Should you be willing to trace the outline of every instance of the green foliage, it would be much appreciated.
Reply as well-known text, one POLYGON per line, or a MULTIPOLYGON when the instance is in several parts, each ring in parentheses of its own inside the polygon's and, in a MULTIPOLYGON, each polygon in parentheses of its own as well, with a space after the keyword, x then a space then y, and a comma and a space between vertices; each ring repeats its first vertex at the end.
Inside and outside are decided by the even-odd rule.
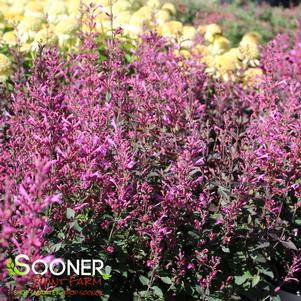
POLYGON ((219 1, 206 1, 184 0, 179 0, 174 2, 176 2, 178 9, 178 13, 177 18, 184 23, 206 24, 217 23, 221 25, 225 36, 230 39, 233 45, 237 45, 241 38, 246 32, 253 31, 257 31, 262 35, 264 44, 271 40, 276 35, 279 33, 290 32, 297 28, 297 21, 300 20, 300 13, 299 9, 285 9, 281 7, 272 7, 265 5, 257 5, 253 2, 235 1, 226 1, 226 4, 221 5, 219 1))
POLYGON ((249 31, 254 31, 259 32, 262 36, 264 45, 279 33, 290 32, 297 28, 297 24, 298 14, 290 16, 284 8, 274 8, 267 6, 257 6, 252 3, 245 7, 241 7, 234 4, 226 6, 226 12, 230 13, 233 12, 233 20, 225 18, 220 22, 224 30, 227 37, 236 44, 239 42, 243 34, 249 31))

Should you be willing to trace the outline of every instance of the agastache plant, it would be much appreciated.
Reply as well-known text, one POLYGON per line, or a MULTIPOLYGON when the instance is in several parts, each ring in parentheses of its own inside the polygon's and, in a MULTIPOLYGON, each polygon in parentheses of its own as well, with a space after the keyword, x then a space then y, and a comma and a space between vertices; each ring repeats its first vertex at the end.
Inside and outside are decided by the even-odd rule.
MULTIPOLYGON (((272 281, 277 281, 281 285, 297 277, 293 274, 299 271, 300 238, 294 235, 300 224, 300 83, 300 66, 299 61, 300 35, 296 33, 295 44, 290 46, 285 36, 279 36, 264 49, 261 63, 264 73, 260 86, 247 88, 238 84, 215 81, 207 77, 200 59, 192 56, 188 59, 175 54, 179 46, 153 33, 145 33, 137 45, 127 52, 124 48, 121 28, 114 31, 110 37, 97 37, 93 20, 88 22, 89 31, 81 33, 81 44, 76 52, 66 54, 47 46, 40 48, 28 77, 15 79, 13 92, 5 116, 1 117, 2 134, 1 139, 1 233, 2 267, 6 256, 23 251, 34 257, 51 255, 66 258, 98 257, 104 261, 111 278, 103 287, 107 295, 128 296, 153 300, 175 296, 204 300, 215 297, 226 300, 233 300, 256 285, 263 287, 262 297, 275 294, 272 281), (100 56, 99 39, 106 45, 100 56)), ((1 283, 4 287, 10 276, 4 273, 1 283)), ((96 13, 95 7, 87 7, 88 15, 96 13)), ((18 284, 29 285, 25 280, 16 279, 18 284)))
MULTIPOLYGON (((48 256, 43 256, 42 248, 45 244, 46 236, 51 230, 48 218, 48 210, 55 204, 61 204, 61 196, 59 193, 53 194, 48 194, 49 184, 48 174, 54 163, 36 159, 34 163, 35 168, 32 172, 28 172, 24 177, 20 184, 7 180, 5 188, 5 193, 1 201, 1 216, 0 220, 1 230, 1 237, 0 241, 1 257, 0 261, 2 285, 5 279, 10 276, 15 280, 18 289, 22 289, 27 282, 31 280, 32 274, 30 273, 21 277, 17 274, 9 275, 8 261, 15 256, 22 254, 27 255, 31 262, 41 258, 50 259, 51 254, 48 256)), ((9 293, 4 286, 0 286, 2 291, 9 293)))

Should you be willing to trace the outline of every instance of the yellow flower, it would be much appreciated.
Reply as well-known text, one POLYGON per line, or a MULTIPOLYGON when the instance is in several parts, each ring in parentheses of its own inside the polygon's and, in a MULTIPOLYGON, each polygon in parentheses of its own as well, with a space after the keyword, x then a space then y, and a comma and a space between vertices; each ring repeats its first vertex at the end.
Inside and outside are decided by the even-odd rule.
POLYGON ((208 43, 213 43, 214 39, 216 35, 221 35, 222 33, 222 31, 219 25, 215 24, 210 24, 205 27, 205 32, 204 37, 205 41, 210 42, 208 43))
POLYGON ((25 8, 26 3, 21 1, 17 3, 13 3, 15 4, 9 6, 8 14, 9 13, 17 15, 22 15, 24 14, 25 8))
POLYGON ((215 61, 215 65, 218 70, 222 72, 225 72, 234 71, 240 68, 241 66, 239 61, 234 51, 229 51, 217 57, 215 61))
POLYGON ((211 70, 215 70, 214 66, 215 64, 215 57, 209 54, 208 54, 204 56, 203 57, 201 61, 201 62, 206 64, 207 66, 207 70, 210 70, 211 67, 211 70))
POLYGON ((18 15, 14 13, 8 12, 4 14, 4 20, 8 22, 7 23, 12 25, 17 22, 21 21, 23 19, 23 15, 18 15))
POLYGON ((0 30, 3 30, 5 26, 4 21, 3 23, 4 19, 5 12, 6 14, 9 8, 6 4, 0 2, 0 30))
POLYGON ((178 65, 181 67, 184 67, 186 64, 185 60, 186 60, 190 59, 191 55, 191 53, 186 49, 177 49, 173 51, 173 53, 175 57, 181 59, 178 61, 178 65))
POLYGON ((42 22, 41 18, 31 17, 26 17, 19 23, 18 27, 18 31, 19 30, 22 32, 27 32, 32 31, 36 32, 40 29, 42 22))
POLYGON ((147 6, 153 9, 158 9, 161 5, 160 0, 148 0, 146 4, 146 6, 147 6))
POLYGON ((66 17, 68 13, 67 6, 65 2, 61 0, 51 0, 53 1, 49 1, 45 7, 44 11, 46 15, 47 14, 49 22, 52 23, 57 24, 57 23, 65 18, 67 18, 66 17))
POLYGON ((76 33, 79 28, 79 23, 77 19, 75 18, 70 17, 68 18, 63 20, 59 22, 56 26, 54 30, 55 33, 58 37, 60 47, 61 47, 70 46, 68 47, 74 46, 77 40, 76 35, 76 33))
POLYGON ((261 40, 261 35, 255 32, 247 32, 243 37, 239 44, 239 58, 243 63, 246 67, 251 66, 251 67, 255 67, 259 66, 259 59, 260 55, 259 44, 261 40))
POLYGON ((240 51, 239 53, 239 48, 231 48, 227 53, 228 55, 233 57, 234 60, 235 58, 238 62, 240 51))
POLYGON ((76 17, 80 15, 80 8, 81 0, 68 0, 67 3, 67 9, 70 16, 74 16, 76 17))
POLYGON ((48 44, 46 45, 52 46, 56 45, 58 42, 58 38, 56 35, 54 30, 55 30, 54 26, 49 26, 44 28, 37 33, 35 38, 31 45, 33 51, 39 50, 37 49, 40 47, 38 46, 48 44))
POLYGON ((131 13, 128 11, 124 11, 122 12, 121 12, 117 15, 114 17, 114 22, 113 20, 114 27, 122 27, 126 24, 127 24, 131 17, 131 13))
POLYGON ((151 9, 150 9, 146 7, 143 7, 137 11, 131 16, 129 24, 134 26, 142 28, 144 24, 149 25, 149 21, 151 20, 151 9))
MULTIPOLYGON (((112 25, 110 20, 105 20, 98 22, 96 25, 96 32, 99 32, 103 34, 111 34, 112 25)), ((89 32, 92 30, 87 25, 83 24, 82 29, 85 32, 89 32)))
POLYGON ((130 3, 128 1, 124 0, 119 0, 113 4, 112 10, 114 15, 116 15, 120 13, 121 12, 129 10, 131 7, 130 3))
POLYGON ((162 10, 160 10, 155 14, 156 22, 158 25, 162 25, 170 20, 170 15, 168 11, 164 10, 160 9, 162 10))
POLYGON ((44 17, 44 5, 41 3, 43 2, 31 1, 26 5, 25 9, 24 16, 35 17, 39 18, 44 17))
MULTIPOLYGON (((109 9, 103 9, 103 7, 95 17, 96 27, 100 27, 98 26, 103 24, 102 23, 108 22, 111 23, 111 17, 107 14, 111 14, 110 13, 109 9)), ((85 23, 89 22, 89 20, 88 16, 84 16, 83 22, 85 23)))
POLYGON ((31 48, 31 43, 26 43, 22 44, 22 45, 20 49, 20 51, 24 53, 28 53, 30 52, 32 47, 31 48))
POLYGON ((166 23, 162 26, 162 32, 163 36, 175 38, 181 36, 183 33, 183 25, 181 22, 177 21, 170 21, 166 23))
POLYGON ((241 45, 248 44, 255 44, 259 45, 261 41, 262 38, 260 34, 256 32, 249 32, 245 34, 242 38, 240 43, 241 45))
POLYGON ((230 49, 230 41, 226 38, 220 35, 216 35, 214 39, 213 43, 211 47, 212 54, 215 55, 219 55, 224 53, 230 49))
POLYGON ((55 27, 55 32, 58 34, 66 34, 70 35, 75 34, 79 27, 79 23, 77 19, 75 18, 70 17, 68 18, 63 20, 58 23, 55 27))
POLYGON ((11 68, 11 63, 8 57, 3 54, 0 53, 0 82, 2 82, 6 81, 10 74, 11 68))
POLYGON ((249 68, 244 72, 243 81, 243 82, 245 86, 254 87, 259 87, 262 81, 263 72, 262 69, 258 68, 249 68))
POLYGON ((138 26, 130 24, 125 24, 123 27, 124 33, 125 35, 130 37, 133 38, 137 38, 141 32, 141 30, 140 26, 138 26))
POLYGON ((34 39, 35 35, 41 28, 42 24, 42 20, 41 18, 31 17, 26 17, 19 23, 18 28, 18 33, 20 34, 20 38, 22 43, 25 43, 30 40, 34 39))
POLYGON ((185 48, 190 48, 192 46, 196 33, 196 29, 192 26, 184 26, 182 31, 181 42, 181 46, 185 48))
POLYGON ((13 47, 17 45, 18 43, 17 35, 15 31, 9 31, 5 33, 4 34, 2 38, 2 42, 7 45, 11 47, 13 47))
POLYGON ((176 7, 174 6, 175 5, 169 2, 168 2, 164 4, 163 5, 161 8, 161 9, 166 11, 169 12, 170 15, 175 15, 176 13, 176 7))
POLYGON ((259 60, 260 54, 259 47, 257 44, 253 43, 248 43, 244 42, 246 43, 240 43, 239 48, 239 58, 245 66, 248 66, 255 67, 259 65, 259 60))
POLYGON ((195 55, 199 56, 203 56, 207 54, 208 54, 207 51, 207 46, 200 44, 198 44, 192 48, 192 53, 195 55))
POLYGON ((240 64, 238 59, 233 51, 229 51, 225 53, 214 58, 213 62, 212 63, 213 66, 211 68, 207 69, 207 72, 212 74, 215 78, 220 78, 225 81, 235 81, 236 77, 237 74, 240 67, 240 64))
POLYGON ((153 30, 153 31, 157 33, 157 35, 162 36, 162 26, 158 25, 157 25, 151 29, 153 30))
POLYGON ((198 32, 204 35, 206 32, 206 25, 202 25, 202 24, 197 27, 197 32, 198 32))
POLYGON ((177 50, 173 50, 175 51, 173 52, 176 57, 178 57, 182 56, 186 59, 190 58, 191 55, 189 51, 185 49, 180 49, 182 50, 175 49, 177 50))
POLYGON ((8 10, 4 13, 4 19, 10 23, 11 23, 22 20, 23 19, 25 6, 24 3, 20 2, 20 3, 10 6, 8 10))
POLYGON ((153 13, 153 9, 152 8, 147 6, 144 6, 140 8, 137 12, 137 14, 145 18, 151 19, 153 13))
POLYGON ((6 72, 10 69, 11 65, 11 63, 8 57, 5 55, 1 53, 0 54, 0 73, 6 72))
POLYGON ((4 15, 8 12, 9 8, 9 6, 4 3, 0 3, 0 20, 3 21, 4 17, 4 15))
MULTIPOLYGON (((107 7, 109 4, 109 0, 80 0, 80 3, 81 1, 83 5, 88 6, 91 4, 95 7, 95 5, 101 5, 102 7, 105 6, 107 7)), ((76 1, 75 3, 79 0, 68 0, 73 2, 76 1)), ((114 2, 114 0, 111 1, 114 2)))

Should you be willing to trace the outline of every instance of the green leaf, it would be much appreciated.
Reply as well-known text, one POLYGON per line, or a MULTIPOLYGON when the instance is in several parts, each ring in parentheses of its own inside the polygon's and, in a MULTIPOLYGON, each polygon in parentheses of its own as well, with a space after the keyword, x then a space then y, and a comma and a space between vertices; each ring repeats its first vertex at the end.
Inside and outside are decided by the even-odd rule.
POLYGON ((248 271, 246 272, 241 276, 236 276, 234 277, 235 283, 235 284, 239 285, 243 285, 241 284, 245 283, 246 280, 254 278, 253 277, 250 273, 249 271, 248 271))
POLYGON ((228 204, 230 200, 230 191, 226 188, 222 186, 219 186, 218 189, 218 193, 220 194, 221 198, 221 203, 224 205, 228 204))
POLYGON ((242 285, 247 279, 243 276, 236 276, 234 277, 235 283, 235 284, 240 285, 242 285))
POLYGON ((58 238, 63 239, 65 239, 65 233, 63 232, 59 232, 58 234, 58 238))
POLYGON ((77 216, 77 220, 86 221, 88 220, 88 216, 84 214, 78 214, 77 216))
POLYGON ((14 273, 15 264, 14 266, 13 261, 10 257, 7 261, 6 266, 7 266, 8 274, 12 277, 16 275, 15 271, 14 273))
POLYGON ((144 285, 148 285, 150 281, 148 278, 142 275, 140 275, 139 278, 140 282, 144 285))
POLYGON ((208 296, 207 300, 210 301, 221 301, 221 299, 219 298, 212 297, 208 296))
POLYGON ((112 95, 110 91, 107 91, 106 94, 106 101, 109 102, 110 102, 110 101, 112 97, 112 95))
POLYGON ((301 219, 296 219, 295 222, 297 225, 301 225, 301 219))
POLYGON ((101 271, 101 275, 104 280, 108 280, 113 276, 102 272, 101 271))
POLYGON ((195 289, 201 296, 204 292, 204 289, 200 286, 198 284, 195 288, 195 289))
POLYGON ((73 224, 75 230, 79 232, 83 231, 82 230, 82 226, 81 228, 77 221, 76 220, 73 224))
POLYGON ((6 261, 6 265, 8 272, 9 276, 13 277, 16 276, 23 276, 28 274, 29 272, 29 270, 21 271, 15 266, 15 262, 12 258, 8 258, 7 263, 6 261))
POLYGON ((73 209, 69 208, 67 208, 67 210, 66 215, 68 219, 74 219, 75 215, 75 213, 73 209))
POLYGON ((152 289, 155 295, 157 295, 159 297, 163 297, 163 293, 161 289, 157 286, 153 286, 155 287, 152 287, 152 289))
POLYGON ((230 253, 230 249, 226 247, 222 246, 222 251, 226 253, 230 253))
POLYGON ((270 246, 270 243, 268 242, 263 242, 261 243, 254 248, 254 250, 266 248, 270 246))
POLYGON ((258 275, 254 275, 252 279, 252 287, 254 287, 258 284, 260 280, 260 276, 258 275))
POLYGON ((55 252, 59 251, 62 247, 62 242, 60 242, 58 243, 53 245, 51 249, 52 249, 53 252, 55 252))
POLYGON ((110 295, 109 294, 105 294, 101 296, 101 300, 104 301, 108 301, 110 297, 110 295))
POLYGON ((163 277, 160 277, 160 279, 161 279, 163 283, 170 285, 172 284, 171 278, 167 276, 163 277))
POLYGON ((265 269, 258 269, 258 271, 259 273, 267 276, 273 279, 274 277, 274 276, 273 272, 265 269))
POLYGON ((111 274, 112 269, 111 266, 106 266, 105 269, 105 273, 107 274, 111 274))
POLYGON ((252 219, 251 215, 248 215, 248 224, 251 224, 252 223, 252 219))
POLYGON ((189 173, 189 177, 190 175, 191 177, 195 175, 197 173, 201 172, 201 170, 198 166, 197 168, 195 168, 189 173))
POLYGON ((7 261, 6 266, 7 266, 8 274, 12 277, 16 276, 17 275, 18 275, 17 271, 19 270, 15 269, 15 265, 13 260, 11 259, 13 258, 9 258, 7 261))
POLYGON ((255 262, 260 263, 266 263, 267 261, 265 257, 262 255, 260 254, 254 257, 255 258, 251 257, 253 258, 255 262))
POLYGON ((125 57, 127 62, 130 63, 133 61, 133 56, 129 54, 126 54, 125 57))
POLYGON ((113 216, 108 214, 104 214, 103 216, 102 214, 102 219, 104 220, 109 219, 110 220, 114 220, 113 216))
POLYGON ((298 249, 295 244, 291 241, 286 241, 280 240, 281 244, 285 247, 289 249, 291 249, 297 251, 298 249))
POLYGON ((189 234, 192 238, 196 239, 199 239, 199 235, 193 231, 188 231, 188 236, 189 234))
POLYGON ((146 291, 140 291, 137 293, 135 293, 133 301, 142 301, 146 300, 145 298, 148 294, 148 292, 146 291))

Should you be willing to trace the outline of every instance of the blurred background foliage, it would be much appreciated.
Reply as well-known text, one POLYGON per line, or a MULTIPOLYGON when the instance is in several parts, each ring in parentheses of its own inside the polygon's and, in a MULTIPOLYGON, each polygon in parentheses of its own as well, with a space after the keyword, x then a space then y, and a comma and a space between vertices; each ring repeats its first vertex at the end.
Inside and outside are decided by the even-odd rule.
POLYGON ((255 31, 261 33, 263 39, 263 43, 266 43, 279 33, 293 33, 297 26, 301 18, 301 5, 297 5, 299 1, 295 0, 294 2, 284 1, 255 1, 233 0, 220 1, 214 0, 175 0, 178 13, 177 19, 184 23, 188 23, 196 25, 204 24, 217 23, 223 28, 224 36, 231 40, 234 45, 238 43, 243 35, 249 31, 255 31))

